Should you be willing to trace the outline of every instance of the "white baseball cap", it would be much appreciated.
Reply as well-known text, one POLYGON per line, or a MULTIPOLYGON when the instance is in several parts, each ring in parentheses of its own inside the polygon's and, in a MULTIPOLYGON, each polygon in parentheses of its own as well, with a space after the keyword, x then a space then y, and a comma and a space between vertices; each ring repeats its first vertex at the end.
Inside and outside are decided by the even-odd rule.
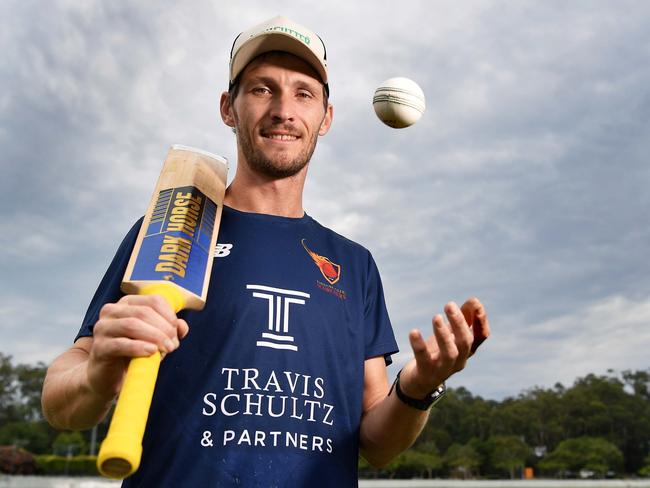
POLYGON ((308 29, 282 16, 277 16, 237 35, 233 44, 230 57, 230 86, 232 86, 236 78, 253 59, 261 54, 272 51, 283 51, 299 57, 312 66, 319 75, 329 93, 327 70, 326 50, 323 42, 319 36, 308 29))

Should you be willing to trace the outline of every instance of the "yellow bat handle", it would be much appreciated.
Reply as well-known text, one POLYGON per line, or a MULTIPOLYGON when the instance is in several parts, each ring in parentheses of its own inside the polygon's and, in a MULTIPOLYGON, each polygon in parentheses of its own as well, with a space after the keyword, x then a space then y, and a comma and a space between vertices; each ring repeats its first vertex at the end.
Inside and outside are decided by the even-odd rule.
MULTIPOLYGON (((161 359, 161 353, 157 352, 148 357, 135 358, 130 361, 107 435, 100 448, 97 461, 97 466, 101 474, 109 478, 122 479, 132 474, 139 468, 142 452, 142 441, 161 359)), ((162 295, 177 313, 185 306, 185 300, 183 295, 174 285, 162 283, 151 285, 141 290, 140 294, 146 295, 155 294, 162 295)))

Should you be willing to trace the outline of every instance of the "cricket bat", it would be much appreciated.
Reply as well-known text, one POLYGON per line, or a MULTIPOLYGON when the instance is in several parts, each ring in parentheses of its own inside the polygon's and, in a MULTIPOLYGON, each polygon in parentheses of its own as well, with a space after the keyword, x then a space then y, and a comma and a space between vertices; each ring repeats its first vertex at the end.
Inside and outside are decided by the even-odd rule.
MULTIPOLYGON (((227 163, 225 159, 200 150, 178 145, 170 148, 136 241, 121 286, 122 291, 128 294, 161 294, 176 312, 185 309, 201 310, 204 306, 206 299, 226 185, 227 163)), ((142 442, 161 358, 157 351, 152 356, 131 359, 107 435, 100 448, 97 463, 99 471, 106 477, 122 479, 132 474, 138 469, 142 453, 142 442)))

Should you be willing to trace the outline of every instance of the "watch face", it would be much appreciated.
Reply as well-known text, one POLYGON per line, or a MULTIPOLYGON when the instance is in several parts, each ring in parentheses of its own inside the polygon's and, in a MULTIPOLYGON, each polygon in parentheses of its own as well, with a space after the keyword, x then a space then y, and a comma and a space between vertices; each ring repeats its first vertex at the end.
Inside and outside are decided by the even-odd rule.
POLYGON ((433 391, 430 395, 431 401, 432 399, 432 404, 436 403, 445 394, 446 390, 444 383, 441 385, 433 391))

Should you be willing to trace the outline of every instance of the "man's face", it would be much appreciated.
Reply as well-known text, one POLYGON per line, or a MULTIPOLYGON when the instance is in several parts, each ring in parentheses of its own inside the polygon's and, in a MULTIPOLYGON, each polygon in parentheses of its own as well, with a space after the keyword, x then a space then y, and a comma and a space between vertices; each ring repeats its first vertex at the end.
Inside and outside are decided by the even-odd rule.
POLYGON ((332 118, 332 106, 325 107, 322 83, 313 69, 306 62, 292 55, 280 53, 270 53, 253 60, 241 74, 237 96, 232 100, 221 107, 225 123, 234 127, 238 136, 240 155, 253 171, 271 178, 285 178, 295 175, 305 168, 314 152, 318 135, 324 135, 329 129, 332 118))

